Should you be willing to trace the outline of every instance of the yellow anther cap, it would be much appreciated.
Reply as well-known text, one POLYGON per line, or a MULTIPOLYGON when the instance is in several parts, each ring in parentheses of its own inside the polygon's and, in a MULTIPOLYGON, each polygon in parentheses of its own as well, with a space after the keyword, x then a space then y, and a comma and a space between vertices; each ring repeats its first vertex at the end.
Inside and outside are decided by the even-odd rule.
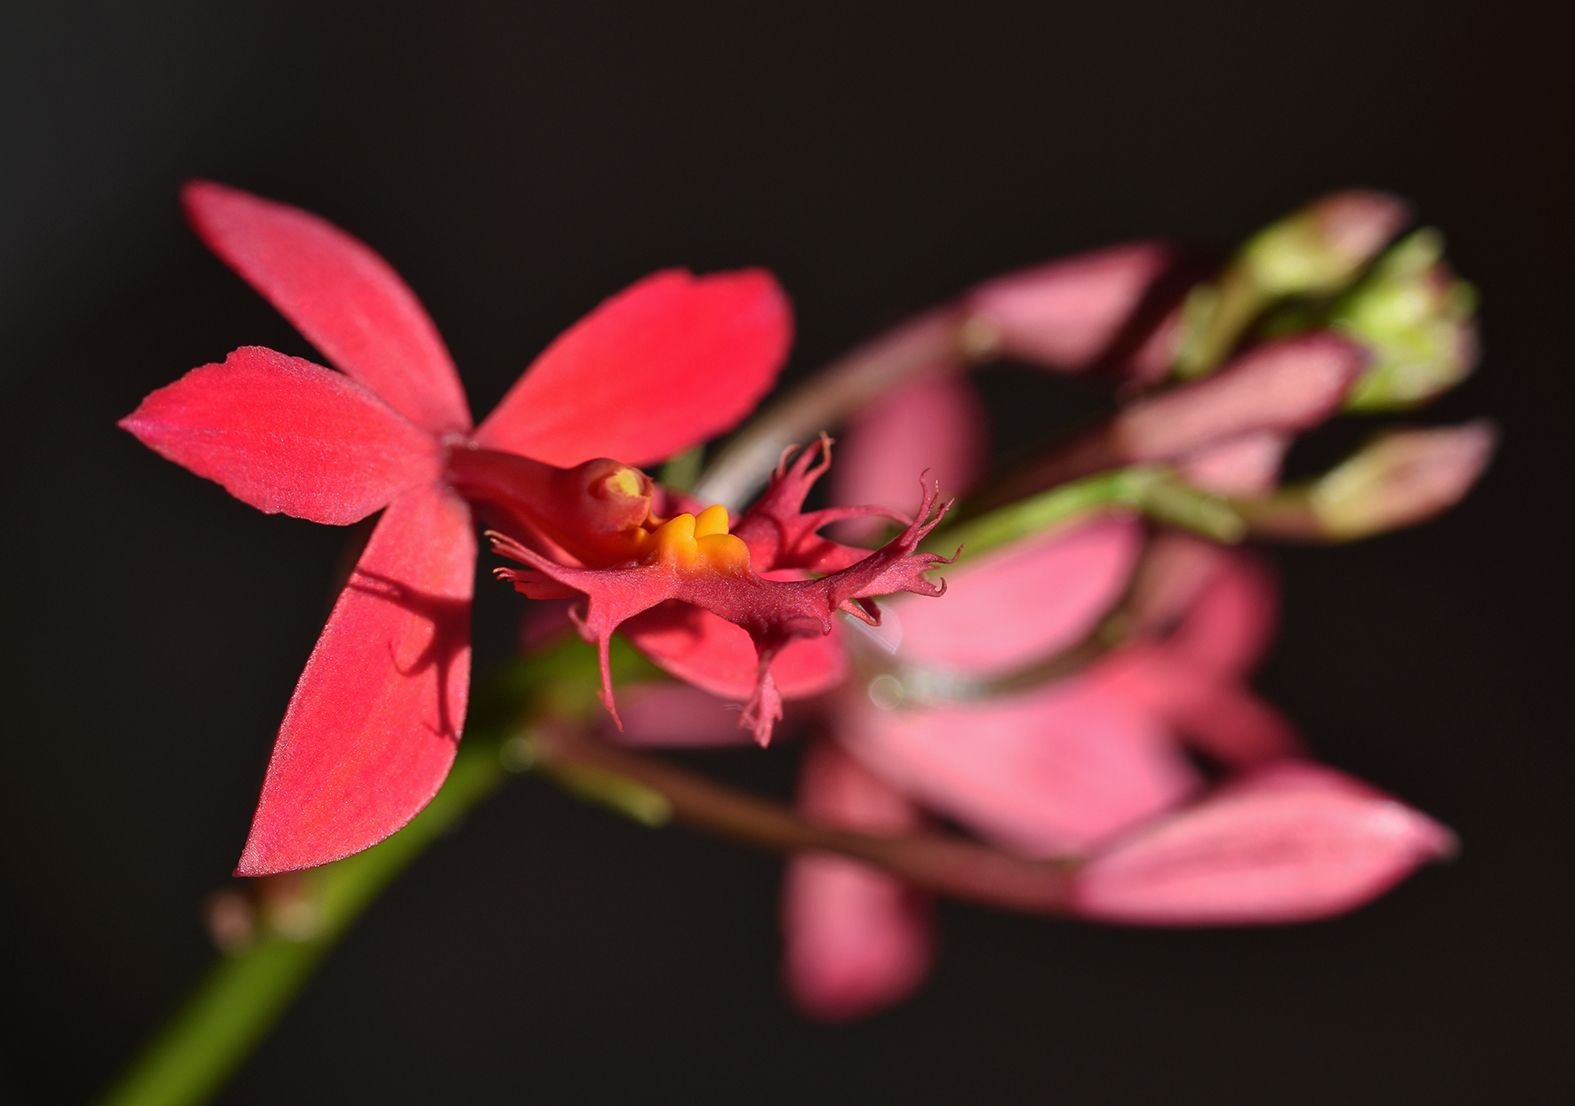
POLYGON ((650 559, 687 571, 706 571, 736 573, 748 570, 750 562, 748 547, 743 541, 728 532, 728 515, 724 506, 714 505, 703 511, 698 518, 690 513, 679 514, 659 526, 651 536, 650 559))

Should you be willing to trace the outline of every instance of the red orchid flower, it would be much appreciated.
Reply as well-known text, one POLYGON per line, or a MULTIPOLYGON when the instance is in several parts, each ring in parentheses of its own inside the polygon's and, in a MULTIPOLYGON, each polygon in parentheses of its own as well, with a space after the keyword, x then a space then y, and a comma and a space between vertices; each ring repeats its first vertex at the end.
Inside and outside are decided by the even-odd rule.
POLYGON ((698 277, 678 270, 655 273, 602 304, 544 351, 488 419, 475 426, 447 349, 417 299, 390 266, 364 244, 312 214, 205 181, 184 190, 186 213, 204 242, 283 313, 341 372, 266 349, 246 346, 150 395, 121 425, 155 450, 262 510, 343 526, 382 510, 381 516, 310 657, 284 717, 237 874, 257 875, 318 865, 369 847, 401 827, 435 795, 452 762, 465 716, 469 665, 469 617, 475 557, 471 507, 509 519, 528 518, 567 543, 591 546, 650 503, 630 466, 662 459, 728 428, 768 389, 785 354, 791 328, 788 306, 773 278, 758 269, 698 277), (510 483, 516 466, 527 466, 535 479, 510 483))
MULTIPOLYGON (((585 596, 586 612, 577 620, 586 637, 598 644, 603 678, 603 699, 615 719, 608 650, 615 629, 660 606, 704 613, 744 630, 758 658, 740 721, 763 747, 782 712, 782 697, 771 671, 776 656, 794 640, 825 640, 833 630, 833 616, 842 611, 874 626, 880 619, 872 598, 902 592, 938 597, 945 586, 925 579, 924 572, 950 559, 916 549, 945 515, 946 505, 936 508, 937 488, 926 489, 917 512, 899 534, 873 553, 823 536, 820 528, 841 521, 896 513, 872 507, 833 508, 804 513, 803 506, 814 482, 830 468, 830 440, 822 437, 818 448, 803 449, 790 464, 785 456, 765 494, 730 531, 727 509, 715 504, 696 515, 685 512, 631 533, 641 541, 633 556, 602 567, 565 565, 503 534, 492 534, 494 549, 528 567, 495 571, 531 599, 585 596)), ((722 663, 732 659, 723 646, 722 663)))

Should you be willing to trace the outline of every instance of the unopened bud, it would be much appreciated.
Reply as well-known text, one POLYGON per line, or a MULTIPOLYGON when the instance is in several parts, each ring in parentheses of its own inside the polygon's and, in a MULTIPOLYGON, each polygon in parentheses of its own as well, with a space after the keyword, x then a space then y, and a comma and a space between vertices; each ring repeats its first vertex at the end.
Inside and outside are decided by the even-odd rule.
POLYGON ((1170 461, 1249 435, 1270 431, 1288 436, 1317 425, 1335 413, 1365 365, 1365 354, 1358 345, 1332 332, 1317 332, 1262 344, 1241 355, 1215 375, 1130 404, 1114 420, 1109 434, 1119 463, 1170 461))
POLYGON ((1456 427, 1397 431, 1378 437, 1356 454, 1312 482, 1261 500, 1238 500, 1234 505, 1255 533, 1302 540, 1354 540, 1420 523, 1459 503, 1484 471, 1497 441, 1492 425, 1479 421, 1456 427))
POLYGON ((1348 399, 1350 409, 1382 410, 1415 407, 1458 384, 1473 369, 1478 352, 1474 322, 1475 294, 1469 285, 1454 278, 1443 261, 1443 239, 1433 230, 1421 230, 1400 241, 1382 257, 1370 275, 1337 304, 1332 321, 1371 350, 1373 362, 1348 399))
POLYGON ((1379 192, 1355 190, 1328 195, 1257 232, 1241 250, 1237 262, 1267 298, 1334 294, 1355 278, 1407 221, 1407 208, 1398 198, 1379 192))
POLYGON ((1248 240, 1212 282, 1198 286, 1188 297, 1183 317, 1183 334, 1175 368, 1178 375, 1192 378, 1215 370, 1266 309, 1285 299, 1336 295, 1356 278, 1407 220, 1407 209, 1399 199, 1380 192, 1354 190, 1331 194, 1267 226, 1248 240))

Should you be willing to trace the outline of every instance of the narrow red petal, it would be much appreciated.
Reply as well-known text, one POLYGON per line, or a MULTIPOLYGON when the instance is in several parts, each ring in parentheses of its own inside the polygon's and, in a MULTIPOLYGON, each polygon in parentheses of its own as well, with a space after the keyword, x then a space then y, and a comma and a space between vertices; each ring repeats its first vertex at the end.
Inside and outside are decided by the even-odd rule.
POLYGON ((1075 906, 1085 916, 1106 920, 1155 925, 1250 924, 1303 921, 1347 912, 1377 896, 1424 862, 1448 854, 1453 842, 1446 829, 1396 800, 1331 770, 1305 764, 1281 764, 1228 787, 1194 807, 1132 835, 1093 859, 1076 880, 1075 906))
MULTIPOLYGON (((930 969, 934 943, 928 899, 874 868, 840 857, 811 855, 796 857, 789 865, 784 889, 783 922, 786 944, 783 968, 788 992, 807 1013, 830 1021, 865 1016, 904 998, 916 988, 930 969)), ((806 815, 829 823, 872 832, 901 833, 913 830, 920 821, 912 805, 832 743, 819 741, 806 750, 799 805, 806 815)))
POLYGON ((635 466, 661 460, 729 428, 748 412, 770 387, 784 359, 791 334, 790 307, 775 280, 762 270, 746 270, 699 276, 672 269, 648 276, 605 302, 559 337, 536 361, 482 425, 476 437, 481 444, 565 467, 605 455, 635 466))
POLYGON ((199 181, 188 184, 182 194, 191 223, 207 245, 289 319, 335 366, 360 381, 407 418, 433 433, 466 431, 472 422, 453 363, 436 329, 414 294, 383 259, 359 240, 314 214, 216 183, 199 181))
POLYGON ((469 620, 475 553, 468 508, 451 493, 437 487, 406 492, 387 509, 335 607, 300 679, 279 732, 258 807, 236 874, 258 875, 319 865, 367 848, 398 830, 423 808, 441 786, 455 754, 465 716, 470 658, 469 620))
POLYGON ((120 425, 162 456, 224 486, 231 494, 266 513, 280 512, 322 523, 341 525, 359 520, 386 505, 402 491, 437 478, 441 465, 437 443, 354 381, 313 363, 258 347, 245 347, 230 354, 222 364, 209 364, 150 394, 120 425))

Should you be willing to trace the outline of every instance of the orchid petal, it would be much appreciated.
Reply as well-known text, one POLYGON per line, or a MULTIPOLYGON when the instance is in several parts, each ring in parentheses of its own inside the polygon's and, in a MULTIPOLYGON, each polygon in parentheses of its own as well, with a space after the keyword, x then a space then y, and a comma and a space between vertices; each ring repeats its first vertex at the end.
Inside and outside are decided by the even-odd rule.
POLYGON ((232 352, 222 364, 204 365, 149 395, 120 425, 162 456, 224 486, 232 495, 263 511, 337 525, 352 523, 383 507, 402 491, 437 478, 441 464, 436 443, 356 382, 313 363, 258 347, 245 347, 232 352))
MULTIPOLYGON (((669 674, 723 698, 742 701, 754 692, 759 658, 747 631, 706 610, 686 605, 671 604, 638 616, 624 625, 621 632, 636 648, 669 674)), ((779 692, 786 700, 818 695, 844 681, 847 671, 847 660, 839 626, 830 635, 796 638, 776 653, 770 665, 779 692)))
MULTIPOLYGON (((934 951, 928 900, 912 889, 869 866, 845 858, 806 854, 790 862, 784 887, 783 922, 786 940, 784 975, 789 993, 808 1014, 831 1021, 859 1017, 903 999, 917 987, 929 970, 934 951)), ((837 825, 873 832, 901 833, 912 830, 920 821, 912 805, 830 742, 818 742, 806 749, 799 806, 807 816, 837 825)))
POLYGON ((607 300, 559 337, 535 362, 476 433, 477 443, 565 467, 604 455, 635 466, 661 460, 729 428, 748 412, 770 387, 785 356, 791 333, 790 307, 773 277, 758 269, 698 276, 671 269, 647 277, 607 300))
POLYGON ((973 675, 990 675, 1020 667, 1079 642, 1118 598, 1131 572, 1142 543, 1142 527, 1131 517, 1111 515, 1076 524, 960 565, 947 575, 948 595, 942 603, 894 602, 889 605, 902 632, 902 656, 905 661, 973 675))
MULTIPOLYGON (((869 555, 868 548, 845 544, 821 532, 835 524, 857 528, 860 523, 907 524, 910 520, 901 511, 874 505, 832 507, 806 512, 804 508, 814 486, 832 468, 831 438, 823 433, 818 441, 804 448, 784 453, 763 494, 741 514, 731 532, 748 546, 752 563, 761 566, 762 574, 784 579, 801 578, 807 573, 824 574, 846 569, 869 555)), ((909 497, 914 485, 908 484, 909 497)))
MULTIPOLYGON (((977 287, 967 299, 973 317, 992 329, 1001 353, 1058 371, 1083 371, 1111 354, 1132 324, 1144 322, 1139 316, 1162 278, 1175 264, 1174 252, 1162 242, 1138 242, 1082 254, 999 277, 977 287)), ((1170 360, 1176 336, 1174 326, 1159 326, 1131 359, 1137 375, 1146 378, 1170 360)))
POLYGON ((1132 402, 1120 410, 1106 425, 1071 442, 1035 474, 1036 483, 1051 485, 1122 465, 1186 461, 1246 437, 1262 440, 1264 435, 1283 437, 1314 427, 1336 413, 1367 362, 1367 353, 1355 343, 1326 330, 1265 343, 1246 352, 1217 373, 1132 402))
POLYGON ((1284 457, 1291 443, 1289 436, 1272 431, 1265 431, 1232 439, 1193 454, 1180 465, 1180 473, 1190 484, 1226 495, 1262 495, 1272 491, 1277 483, 1284 457))
POLYGON ((1167 643, 1159 646, 1129 648, 1101 662, 1085 676, 1098 693, 1127 702, 1168 724, 1201 752, 1226 765, 1242 768, 1302 754, 1303 747, 1294 727, 1282 714, 1235 681, 1190 659, 1167 643))
POLYGON ((621 732, 613 735, 613 740, 628 746, 663 748, 707 748, 744 744, 750 739, 738 727, 738 704, 683 683, 650 682, 631 687, 622 694, 620 713, 623 724, 621 732))
POLYGON ((973 385, 953 372, 894 390, 861 410, 847 429, 834 475, 834 503, 872 504, 901 511, 912 501, 914 480, 921 473, 937 483, 948 497, 968 493, 983 464, 986 416, 973 385))
POLYGON ((1123 460, 1138 462, 1172 460, 1241 436, 1300 431, 1316 425, 1338 410, 1351 386, 1366 364, 1366 355, 1357 344, 1329 332, 1316 332, 1264 344, 1248 351, 1214 375, 1128 406, 1116 419, 1112 429, 1115 450, 1123 460))
POLYGON ((1191 535, 1173 531, 1161 534, 1151 542, 1131 605, 1135 620, 1146 629, 1164 636, 1166 647, 1212 673, 1239 675, 1254 667, 1271 644, 1278 619, 1278 588, 1263 558, 1245 550, 1223 547, 1191 535))
POLYGON ((1055 855, 1081 850, 1172 807, 1192 791, 1197 780, 1162 724, 1142 709, 1088 685, 1066 682, 1027 694, 941 708, 883 711, 872 707, 852 713, 840 735, 846 746, 872 770, 925 805, 959 821, 1005 847, 1035 855, 1055 855))
POLYGON ((441 786, 455 754, 465 716, 470 658, 469 615, 476 550, 467 507, 448 490, 431 487, 413 490, 396 499, 381 518, 306 665, 281 726, 237 874, 253 876, 320 865, 366 848, 395 832, 421 810, 441 786))
POLYGON ((1278 591, 1273 576, 1260 558, 1242 550, 1231 550, 1200 542, 1218 562, 1215 570, 1205 582, 1166 643, 1168 647, 1210 671, 1235 674, 1247 672, 1257 664, 1272 642, 1278 620, 1278 591))
POLYGON ((1425 862, 1449 854, 1453 838, 1442 826, 1398 801, 1333 770, 1295 762, 1276 766, 1229 786, 1194 807, 1137 832, 1095 856, 1079 873, 1074 887, 1074 907, 1085 916, 1101 920, 1158 925, 1252 924, 1305 921, 1344 913, 1372 899, 1425 862))
POLYGON ((368 246, 327 221, 305 211, 212 182, 188 183, 182 195, 190 221, 203 241, 301 331, 332 364, 360 382, 417 425, 434 434, 468 431, 472 420, 450 355, 420 302, 392 268, 368 246))

